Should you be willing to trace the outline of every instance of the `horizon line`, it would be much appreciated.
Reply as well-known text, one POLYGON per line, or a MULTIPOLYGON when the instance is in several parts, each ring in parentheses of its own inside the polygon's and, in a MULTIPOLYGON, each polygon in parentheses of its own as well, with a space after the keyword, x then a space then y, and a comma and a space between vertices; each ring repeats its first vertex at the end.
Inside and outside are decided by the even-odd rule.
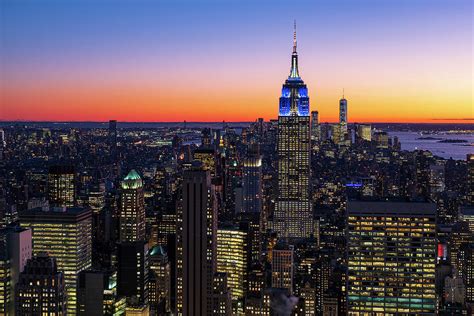
MULTIPOLYGON (((395 122, 387 121, 362 121, 348 122, 348 124, 474 124, 474 118, 464 118, 462 119, 431 119, 434 121, 457 121, 455 122, 428 122, 424 121, 416 122, 407 122, 399 121, 395 122)), ((115 119, 105 120, 37 120, 6 120, 0 119, 0 123, 108 123, 115 119)), ((219 121, 189 121, 185 120, 181 121, 130 121, 114 120, 118 123, 144 123, 149 124, 166 123, 173 124, 196 123, 252 123, 257 122, 258 119, 251 121, 224 121, 226 120, 219 121)), ((319 124, 329 124, 339 123, 336 121, 326 121, 322 122, 319 122, 319 124)), ((276 119, 264 120, 264 122, 276 121, 277 117, 276 119)))

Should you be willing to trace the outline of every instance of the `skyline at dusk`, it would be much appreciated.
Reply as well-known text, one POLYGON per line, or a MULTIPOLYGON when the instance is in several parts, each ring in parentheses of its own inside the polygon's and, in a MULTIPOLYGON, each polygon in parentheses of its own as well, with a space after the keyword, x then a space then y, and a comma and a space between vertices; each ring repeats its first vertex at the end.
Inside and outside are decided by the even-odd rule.
POLYGON ((318 110, 321 122, 338 120, 338 103, 344 89, 348 104, 349 122, 415 122, 438 123, 447 122, 474 123, 472 69, 472 2, 468 0, 452 1, 289 1, 229 1, 224 3, 217 1, 74 1, 66 3, 59 1, 6 1, 0 3, 0 120, 67 121, 105 121, 109 120, 158 122, 175 121, 253 121, 260 116, 266 120, 277 118, 281 83, 289 76, 293 33, 293 19, 297 20, 299 71, 308 87, 311 111, 318 110))

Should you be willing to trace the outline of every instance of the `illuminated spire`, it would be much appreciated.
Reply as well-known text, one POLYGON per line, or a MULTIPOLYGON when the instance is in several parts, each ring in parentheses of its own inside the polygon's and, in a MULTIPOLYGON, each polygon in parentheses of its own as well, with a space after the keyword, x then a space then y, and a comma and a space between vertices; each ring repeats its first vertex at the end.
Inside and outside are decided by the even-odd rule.
POLYGON ((294 31, 293 46, 293 54, 296 54, 297 52, 297 45, 296 30, 296 20, 294 20, 294 31))
POLYGON ((294 22, 294 28, 293 47, 292 60, 291 65, 290 78, 299 78, 298 65, 297 45, 296 32, 296 19, 294 22))

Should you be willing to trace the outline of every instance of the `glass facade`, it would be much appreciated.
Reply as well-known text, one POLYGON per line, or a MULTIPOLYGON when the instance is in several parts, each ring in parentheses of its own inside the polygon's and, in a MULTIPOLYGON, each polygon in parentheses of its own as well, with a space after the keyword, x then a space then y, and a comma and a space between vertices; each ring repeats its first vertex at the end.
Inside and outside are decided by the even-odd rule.
POLYGON ((348 202, 348 278, 347 282, 348 315, 431 315, 435 313, 436 307, 435 283, 436 247, 435 208, 432 204, 425 203, 357 202, 348 202))

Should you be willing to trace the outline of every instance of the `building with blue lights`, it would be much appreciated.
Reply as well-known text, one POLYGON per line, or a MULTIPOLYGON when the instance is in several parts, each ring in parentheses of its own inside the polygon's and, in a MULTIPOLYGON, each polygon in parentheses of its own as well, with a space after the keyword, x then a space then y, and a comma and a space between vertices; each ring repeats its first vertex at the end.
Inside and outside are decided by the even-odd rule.
POLYGON ((312 232, 312 217, 309 190, 310 164, 310 119, 308 89, 299 74, 296 35, 296 27, 295 27, 293 48, 290 75, 283 85, 279 106, 277 152, 278 150, 278 198, 273 220, 274 229, 282 238, 302 238, 309 237, 312 232))

